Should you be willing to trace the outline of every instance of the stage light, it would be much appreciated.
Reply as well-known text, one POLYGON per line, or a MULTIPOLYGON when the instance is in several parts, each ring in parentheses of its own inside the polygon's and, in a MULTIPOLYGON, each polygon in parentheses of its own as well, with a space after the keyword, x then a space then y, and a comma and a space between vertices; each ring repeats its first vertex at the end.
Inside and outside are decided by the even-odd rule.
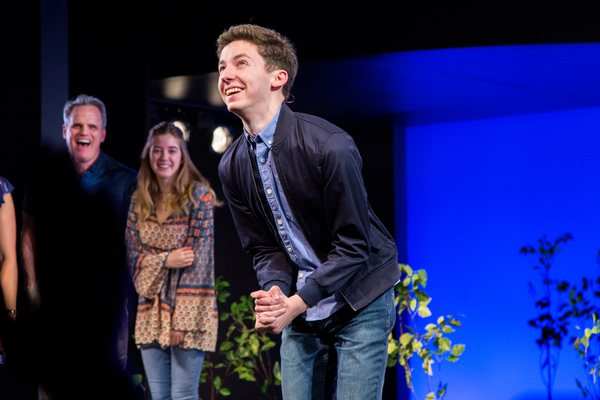
POLYGON ((189 123, 186 122, 181 120, 174 120, 171 122, 183 132, 183 136, 185 141, 188 142, 190 137, 190 128, 189 123))
POLYGON ((176 76, 164 80, 163 89, 163 94, 167 99, 174 100, 181 100, 188 96, 190 89, 191 84, 190 82, 190 78, 186 76, 176 76))
POLYGON ((213 137, 211 147, 213 151, 219 154, 223 153, 230 145, 232 141, 231 131, 226 127, 222 126, 218 126, 213 131, 213 137))

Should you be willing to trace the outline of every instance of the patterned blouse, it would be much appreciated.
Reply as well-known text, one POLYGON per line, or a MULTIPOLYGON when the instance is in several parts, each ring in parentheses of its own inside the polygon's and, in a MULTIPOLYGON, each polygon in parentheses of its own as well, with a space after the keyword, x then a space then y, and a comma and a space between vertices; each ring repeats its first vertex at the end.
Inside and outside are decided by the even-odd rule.
POLYGON ((126 232, 127 256, 129 266, 133 273, 133 281, 139 297, 135 328, 135 342, 139 346, 157 341, 162 348, 169 347, 169 337, 171 329, 185 331, 183 342, 178 347, 186 349, 196 349, 204 351, 215 351, 217 338, 218 319, 214 288, 214 223, 212 199, 207 187, 195 181, 193 188, 193 202, 190 202, 188 215, 179 216, 169 215, 164 223, 160 225, 154 212, 141 224, 134 210, 137 199, 137 191, 133 196, 128 216, 126 232), (166 260, 171 251, 190 245, 196 255, 192 266, 179 269, 170 269, 166 267, 166 260))

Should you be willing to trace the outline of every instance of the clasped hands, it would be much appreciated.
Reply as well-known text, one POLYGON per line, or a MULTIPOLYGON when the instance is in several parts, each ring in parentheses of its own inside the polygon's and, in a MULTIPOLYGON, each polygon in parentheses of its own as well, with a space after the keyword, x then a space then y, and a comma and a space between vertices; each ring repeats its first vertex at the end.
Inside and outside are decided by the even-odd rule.
POLYGON ((309 308, 308 304, 300 297, 296 294, 292 296, 288 297, 284 294, 278 286, 272 286, 269 291, 260 290, 251 293, 251 297, 255 299, 255 307, 256 315, 255 328, 257 331, 278 334, 296 317, 301 314, 309 308))

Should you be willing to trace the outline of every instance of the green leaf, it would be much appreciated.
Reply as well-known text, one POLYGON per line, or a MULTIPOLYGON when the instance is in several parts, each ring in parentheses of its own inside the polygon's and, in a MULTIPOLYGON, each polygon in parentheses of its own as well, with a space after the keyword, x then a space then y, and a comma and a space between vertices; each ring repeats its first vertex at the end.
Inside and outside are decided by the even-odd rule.
POLYGON ((419 302, 424 303, 425 303, 430 301, 430 297, 423 291, 415 288, 414 293, 419 302))
POLYGON ((465 348, 465 345, 463 344, 457 344, 453 346, 451 354, 455 356, 459 356, 464 352, 465 348))
POLYGON ((414 335, 407 333, 405 333, 400 337, 399 342, 400 342, 402 346, 406 346, 407 344, 411 342, 414 337, 414 335))
POLYGON ((130 376, 132 382, 134 386, 138 386, 142 384, 143 378, 144 377, 140 374, 135 374, 130 376))
POLYGON ((225 352, 229 350, 233 347, 233 343, 229 342, 230 341, 225 341, 224 343, 223 341, 220 347, 220 351, 221 351, 225 352))
POLYGON ((403 264, 399 264, 399 266, 400 270, 410 276, 413 274, 413 270, 412 269, 409 265, 403 264))
POLYGON ((426 287, 428 278, 426 270, 422 269, 418 271, 419 276, 420 274, 421 281, 421 285, 422 287, 426 287))
POLYGON ((277 385, 281 385, 281 371, 279 362, 275 362, 275 364, 273 368, 273 373, 276 380, 275 384, 277 385))
POLYGON ((445 326, 442 329, 443 333, 451 333, 455 331, 455 330, 448 326, 443 325, 445 326))
POLYGON ((230 396, 231 394, 230 390, 226 388, 222 388, 224 389, 219 390, 220 395, 224 396, 225 397, 230 396))
POLYGON ((417 300, 413 298, 411 298, 409 302, 409 306, 412 312, 413 311, 416 309, 417 304, 417 300))
POLYGON ((425 326, 425 329, 429 332, 435 331, 438 328, 436 324, 430 323, 425 326))
POLYGON ((426 357, 423 359, 423 363, 422 365, 423 369, 427 374, 431 376, 433 375, 432 366, 432 364, 435 362, 428 357, 426 357))
POLYGON ((423 318, 429 317, 432 314, 428 307, 424 306, 420 306, 418 309, 418 315, 423 318))
POLYGON ((261 387, 260 388, 261 393, 266 393, 268 388, 268 384, 269 384, 267 379, 265 379, 261 387))
POLYGON ((446 351, 450 351, 451 347, 451 341, 448 339, 444 337, 440 338, 437 338, 434 342, 435 346, 436 346, 441 350, 445 352, 446 351))
POLYGON ((419 286, 420 282, 420 276, 417 274, 413 274, 411 278, 412 278, 412 282, 413 288, 415 288, 419 286))
POLYGON ((222 303, 226 302, 226 300, 229 295, 229 293, 219 293, 218 298, 218 302, 222 303))

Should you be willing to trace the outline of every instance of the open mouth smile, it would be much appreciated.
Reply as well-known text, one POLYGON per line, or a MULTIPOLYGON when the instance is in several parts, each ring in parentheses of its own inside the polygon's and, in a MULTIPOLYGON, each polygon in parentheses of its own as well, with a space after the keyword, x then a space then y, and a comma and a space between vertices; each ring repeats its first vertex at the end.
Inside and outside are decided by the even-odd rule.
POLYGON ((236 93, 238 93, 242 91, 242 89, 240 88, 230 88, 225 91, 225 95, 228 96, 230 96, 236 93))

